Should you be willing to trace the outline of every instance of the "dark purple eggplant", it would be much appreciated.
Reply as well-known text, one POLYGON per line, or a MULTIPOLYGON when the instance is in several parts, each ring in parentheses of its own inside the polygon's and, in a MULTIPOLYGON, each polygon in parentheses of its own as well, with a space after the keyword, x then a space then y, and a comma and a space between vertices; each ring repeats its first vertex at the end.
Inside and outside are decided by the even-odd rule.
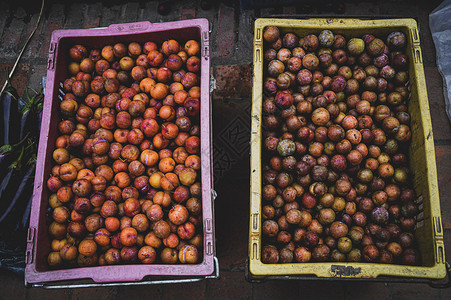
POLYGON ((9 171, 9 166, 13 160, 13 156, 12 154, 8 152, 9 153, 0 153, 0 177, 2 180, 3 182, 3 179, 9 171))
POLYGON ((39 135, 41 130, 42 116, 43 115, 42 108, 41 109, 41 110, 38 115, 37 118, 37 125, 38 139, 36 140, 39 140, 39 135))
POLYGON ((2 154, 0 154, 0 168, 4 167, 4 164, 7 160, 8 154, 6 153, 2 154))
POLYGON ((21 98, 19 100, 19 108, 21 113, 20 132, 20 139, 24 138, 25 133, 30 133, 32 137, 38 137, 40 132, 40 124, 42 116, 43 96, 42 92, 36 93, 31 97, 27 88, 25 94, 25 99, 21 98))
POLYGON ((20 224, 18 221, 16 228, 16 230, 20 229, 24 229, 28 228, 28 225, 30 216, 32 201, 33 197, 33 193, 31 193, 31 195, 28 199, 25 209, 22 215, 22 218, 20 224))
POLYGON ((15 91, 11 86, 1 95, 0 114, 3 118, 0 122, 0 249, 0 266, 12 270, 17 269, 19 273, 23 271, 25 264, 24 250, 26 246, 26 238, 33 194, 33 185, 38 143, 42 116, 43 96, 42 92, 30 97, 26 88, 26 97, 20 99, 15 91))
MULTIPOLYGON (((31 149, 21 145, 20 150, 18 157, 7 167, 7 173, 3 178, 0 184, 0 211, 2 210, 2 206, 10 202, 6 199, 11 195, 6 191, 10 191, 13 189, 14 183, 18 181, 17 177, 18 177, 21 172, 22 166, 22 160, 26 159, 27 154, 26 149, 31 149)), ((9 151, 12 155, 16 153, 14 150, 9 151)))
POLYGON ((5 177, 3 177, 2 182, 0 184, 0 199, 4 198, 3 197, 3 195, 8 186, 9 183, 14 172, 14 169, 8 169, 8 171, 5 177))
MULTIPOLYGON (((25 196, 27 201, 29 199, 26 195, 32 192, 32 181, 35 168, 31 167, 26 171, 21 180, 17 188, 14 188, 15 193, 5 211, 0 214, 0 224, 9 216, 14 209, 19 210, 23 210, 23 205, 21 205, 23 201, 25 196)), ((19 220, 14 220, 15 222, 19 222, 19 220)))
MULTIPOLYGON (((21 116, 19 129, 18 133, 20 141, 14 144, 5 144, 0 147, 0 178, 3 178, 10 167, 17 168, 26 165, 34 165, 34 161, 36 156, 40 130, 40 124, 42 116, 43 96, 42 92, 35 93, 31 98, 29 94, 28 89, 26 89, 25 98, 17 98, 19 113, 21 116), (9 159, 1 156, 7 155, 9 159)), ((9 136, 10 134, 5 135, 9 136)))
POLYGON ((24 136, 25 130, 27 127, 27 123, 29 123, 30 119, 30 110, 25 110, 27 111, 23 112, 21 119, 19 139, 22 140, 24 136))
POLYGON ((3 119, 2 126, 2 138, 1 145, 14 144, 19 141, 20 119, 20 113, 18 107, 18 98, 17 93, 14 88, 10 87, 5 91, 1 97, 2 119, 3 119))

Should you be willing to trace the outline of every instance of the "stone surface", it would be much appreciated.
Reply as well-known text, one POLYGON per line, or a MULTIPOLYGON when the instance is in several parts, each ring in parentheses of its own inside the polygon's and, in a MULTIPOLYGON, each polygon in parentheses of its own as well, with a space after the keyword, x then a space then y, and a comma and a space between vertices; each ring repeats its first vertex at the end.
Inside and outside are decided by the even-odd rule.
MULTIPOLYGON (((73 289, 55 289, 49 290, 42 288, 24 288, 24 296, 21 297, 22 299, 59 299, 70 300, 74 291, 73 289)), ((20 297, 15 297, 17 298, 4 298, 7 299, 19 299, 20 297)), ((19 289, 16 290, 19 296, 19 289)), ((23 279, 20 283, 21 283, 23 287, 23 279)))
MULTIPOLYGON (((388 299, 390 292, 388 285, 384 283, 358 282, 346 282, 344 286, 344 291, 345 299, 388 299)), ((338 291, 340 289, 332 289, 338 291)))
POLYGON ((182 20, 187 19, 191 19, 195 18, 196 13, 196 9, 192 8, 186 8, 188 9, 182 9, 181 16, 181 18, 182 20))
POLYGON ((163 287, 165 287, 161 285, 141 285, 137 286, 122 286, 117 288, 117 293, 114 299, 140 299, 144 300, 151 299, 161 299, 163 287))
POLYGON ((434 136, 434 140, 451 140, 451 124, 446 113, 446 109, 442 83, 442 78, 436 67, 425 67, 426 81, 428 96, 431 118, 433 128, 434 136))
POLYGON ((86 16, 85 18, 83 27, 86 28, 92 28, 99 27, 100 23, 101 13, 101 7, 102 7, 101 3, 92 3, 94 4, 88 6, 86 10, 86 16))
MULTIPOLYGON (((86 1, 76 2, 48 1, 39 27, 27 48, 12 81, 21 94, 27 86, 40 90, 42 77, 46 75, 46 67, 51 33, 58 29, 106 26, 123 22, 148 21, 153 23, 195 18, 207 18, 210 23, 210 40, 212 73, 216 80, 216 90, 212 93, 215 190, 218 195, 215 201, 216 237, 217 254, 221 268, 221 279, 187 284, 167 285, 127 286, 107 288, 48 290, 37 288, 24 288, 23 277, 0 270, 0 299, 175 299, 179 298, 196 299, 302 299, 316 298, 345 299, 451 299, 451 289, 441 290, 433 289, 425 284, 415 284, 314 281, 266 281, 262 283, 249 283, 245 280, 244 271, 248 250, 249 198, 249 145, 252 80, 253 20, 259 17, 272 17, 283 14, 317 14, 323 16, 345 17, 352 15, 385 15, 414 17, 418 22, 436 150, 437 167, 446 256, 451 258, 451 158, 451 125, 444 111, 445 107, 441 77, 435 65, 435 52, 428 25, 428 16, 439 1, 431 1, 414 4, 407 0, 366 2, 345 1, 345 12, 341 14, 331 8, 328 12, 318 3, 310 2, 306 4, 247 9, 242 9, 237 1, 214 2, 209 10, 202 10, 196 0, 173 1, 172 8, 168 15, 162 16, 157 13, 158 1, 132 1, 126 2, 117 0, 92 2, 86 1)), ((26 38, 33 28, 39 14, 39 4, 24 8, 17 4, 4 2, 0 14, 0 84, 4 81, 6 67, 11 67, 26 38)))
MULTIPOLYGON (((239 20, 238 40, 237 43, 236 50, 240 55, 240 64, 251 64, 253 59, 253 32, 254 28, 255 12, 251 10, 240 9, 239 20)), ((249 80, 252 79, 251 75, 249 80)))
POLYGON ((393 299, 407 299, 405 300, 414 299, 446 299, 440 297, 441 289, 434 289, 424 284, 416 284, 394 283, 389 283, 390 289, 390 294, 393 299))
MULTIPOLYGON (((40 23, 33 36, 30 40, 25 50, 23 55, 23 59, 34 59, 38 58, 39 54, 39 51, 41 43, 42 42, 40 38, 44 30, 44 26, 42 24, 44 21, 42 16, 40 22, 40 23)), ((24 43, 34 29, 39 18, 38 14, 33 14, 29 23, 26 30, 26 35, 24 38, 24 43)))
POLYGON ((249 65, 223 65, 219 66, 216 66, 214 74, 216 81, 216 88, 213 95, 214 98, 243 99, 241 98, 249 99, 251 98, 252 88, 252 67, 249 65))
POLYGON ((436 68, 436 56, 435 47, 429 27, 429 15, 432 10, 437 6, 440 1, 428 1, 421 3, 418 9, 419 14, 418 16, 419 32, 422 51, 423 61, 424 65, 429 67, 430 66, 436 68))
POLYGON ((217 41, 217 47, 216 51, 217 53, 217 57, 222 58, 228 58, 232 56, 234 52, 234 20, 235 16, 234 9, 231 7, 221 4, 219 9, 218 24, 217 23, 218 29, 217 36, 221 37, 217 41))
POLYGON ((120 14, 121 6, 119 5, 113 5, 109 7, 103 5, 102 9, 100 21, 100 26, 108 26, 112 24, 116 24, 120 14))
MULTIPOLYGON (((18 64, 14 73, 10 81, 11 85, 16 89, 19 95, 23 94, 27 85, 27 75, 30 70, 30 64, 18 64)), ((1 84, 0 88, 2 87, 12 69, 14 64, 0 64, 0 80, 1 84)))
POLYGON ((64 28, 70 29, 73 28, 79 28, 83 27, 84 21, 84 19, 86 15, 85 11, 87 7, 87 4, 76 2, 74 2, 69 5, 65 5, 65 16, 64 28))
MULTIPOLYGON (((14 59, 18 54, 23 46, 24 41, 21 40, 21 36, 24 28, 23 22, 20 18, 20 12, 16 11, 11 17, 11 22, 5 26, 3 32, 1 36, 1 40, 2 42, 0 48, 0 58, 7 59, 14 59)), ((18 9, 23 13, 23 9, 18 9)))
POLYGON ((441 205, 442 217, 443 226, 447 229, 451 229, 451 204, 449 200, 449 196, 451 192, 451 175, 449 170, 451 169, 451 145, 444 145, 435 147, 439 188, 440 200, 441 205))
POLYGON ((44 64, 34 64, 30 66, 29 77, 28 83, 29 82, 28 86, 36 91, 40 91, 42 87, 43 88, 46 88, 42 86, 42 77, 47 75, 47 65, 46 63, 44 64))
POLYGON ((135 2, 129 2, 123 4, 121 10, 118 20, 115 21, 115 23, 126 23, 135 22, 138 14, 139 3, 135 2))
POLYGON ((214 187, 218 196, 215 202, 216 234, 217 240, 216 244, 220 265, 228 270, 243 268, 248 251, 249 194, 249 176, 250 168, 249 164, 250 114, 250 100, 222 101, 216 98, 213 103, 213 119, 214 177, 214 187))
POLYGON ((83 300, 87 299, 98 300, 114 300, 117 293, 117 287, 100 287, 98 288, 91 288, 77 289, 73 290, 73 291, 70 298, 72 300, 83 300))
POLYGON ((183 300, 189 300, 204 299, 205 297, 207 283, 204 279, 202 281, 190 283, 186 283, 167 285, 162 286, 162 298, 160 299, 167 300, 176 299, 182 295, 183 295, 183 300))
MULTIPOLYGON (((256 283, 252 284, 253 299, 284 299, 288 300, 295 299, 306 299, 304 296, 303 290, 300 286, 300 282, 295 281, 269 280, 261 283, 256 283)), ((306 284, 311 283, 310 281, 306 284)))
POLYGON ((48 7, 49 12, 48 18, 43 19, 41 26, 45 26, 42 34, 40 38, 42 42, 41 41, 41 46, 39 52, 39 58, 43 58, 43 59, 47 60, 48 56, 48 51, 51 38, 51 35, 54 30, 61 29, 63 25, 64 19, 64 5, 60 3, 52 3, 50 7, 48 7))
POLYGON ((212 280, 207 282, 206 299, 237 299, 251 299, 252 290, 251 287, 253 286, 244 279, 244 272, 233 272, 223 271, 219 280, 212 280))
MULTIPOLYGON (((310 299, 324 299, 328 298, 333 299, 345 299, 346 294, 345 289, 346 284, 341 282, 333 281, 328 281, 320 280, 316 281, 309 280, 299 282, 299 294, 301 298, 310 299)), ((360 299, 358 294, 353 297, 348 297, 351 299, 360 299)))
POLYGON ((0 281, 2 286, 0 290, 0 299, 21 299, 25 298, 25 297, 28 292, 24 287, 23 281, 23 277, 11 272, 6 270, 0 269, 0 281))

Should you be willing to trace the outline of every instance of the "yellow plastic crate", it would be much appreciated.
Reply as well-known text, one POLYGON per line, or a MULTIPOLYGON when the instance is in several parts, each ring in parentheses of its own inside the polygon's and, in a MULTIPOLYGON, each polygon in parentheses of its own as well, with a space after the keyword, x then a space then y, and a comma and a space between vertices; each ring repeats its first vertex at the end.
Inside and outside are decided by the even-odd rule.
POLYGON ((249 278, 263 278, 268 276, 307 277, 314 276, 325 278, 372 278, 389 276, 394 277, 433 279, 440 279, 446 276, 443 235, 437 178, 434 145, 431 121, 417 24, 414 19, 384 19, 380 20, 334 19, 319 18, 302 20, 290 19, 259 19, 255 20, 253 61, 254 65, 252 105, 251 156, 250 213, 249 242, 249 278), (405 33, 408 40, 406 52, 410 62, 409 69, 411 94, 410 105, 412 139, 409 150, 410 165, 414 180, 414 187, 418 196, 423 197, 422 213, 418 216, 416 235, 422 257, 422 266, 412 266, 371 263, 339 263, 335 262, 313 263, 264 264, 261 260, 261 212, 262 164, 261 160, 262 124, 263 62, 263 29, 270 25, 278 26, 282 33, 293 32, 302 37, 310 33, 319 34, 322 30, 327 29, 347 37, 360 37, 368 33, 382 36, 396 30, 405 33))

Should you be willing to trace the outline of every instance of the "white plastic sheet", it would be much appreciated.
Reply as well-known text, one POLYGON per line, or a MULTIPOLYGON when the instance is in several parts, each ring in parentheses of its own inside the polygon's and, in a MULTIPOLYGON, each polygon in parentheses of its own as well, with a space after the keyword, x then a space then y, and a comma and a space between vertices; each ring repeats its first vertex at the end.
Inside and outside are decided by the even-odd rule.
POLYGON ((436 57, 438 69, 442 76, 443 80, 443 85, 446 107, 446 111, 449 119, 451 120, 451 68, 451 0, 444 0, 429 16, 429 24, 436 50, 436 57))

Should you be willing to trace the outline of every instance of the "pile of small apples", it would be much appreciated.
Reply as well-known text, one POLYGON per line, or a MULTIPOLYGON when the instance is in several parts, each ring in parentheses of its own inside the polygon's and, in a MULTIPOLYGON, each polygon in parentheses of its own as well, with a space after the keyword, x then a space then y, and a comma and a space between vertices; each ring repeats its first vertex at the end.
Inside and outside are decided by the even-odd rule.
POLYGON ((262 262, 268 264, 299 262, 368 262, 392 264, 419 265, 421 261, 414 234, 417 215, 419 211, 408 165, 408 148, 411 137, 410 118, 407 105, 410 97, 409 87, 408 58, 405 54, 406 36, 401 32, 392 32, 386 36, 376 37, 370 34, 359 37, 346 38, 329 30, 300 37, 291 32, 283 33, 276 26, 267 26, 264 31, 264 66, 265 76, 263 88, 262 197, 262 262))
POLYGON ((55 268, 85 266, 143 263, 148 264, 200 263, 203 245, 200 171, 201 167, 200 146, 200 44, 193 39, 181 44, 173 39, 159 44, 151 41, 144 43, 135 42, 106 45, 102 48, 87 49, 84 45, 73 45, 68 52, 68 75, 63 84, 65 94, 59 105, 60 120, 58 124, 58 135, 52 156, 53 162, 50 178, 46 178, 49 191, 48 228, 51 239, 48 265, 55 268))

